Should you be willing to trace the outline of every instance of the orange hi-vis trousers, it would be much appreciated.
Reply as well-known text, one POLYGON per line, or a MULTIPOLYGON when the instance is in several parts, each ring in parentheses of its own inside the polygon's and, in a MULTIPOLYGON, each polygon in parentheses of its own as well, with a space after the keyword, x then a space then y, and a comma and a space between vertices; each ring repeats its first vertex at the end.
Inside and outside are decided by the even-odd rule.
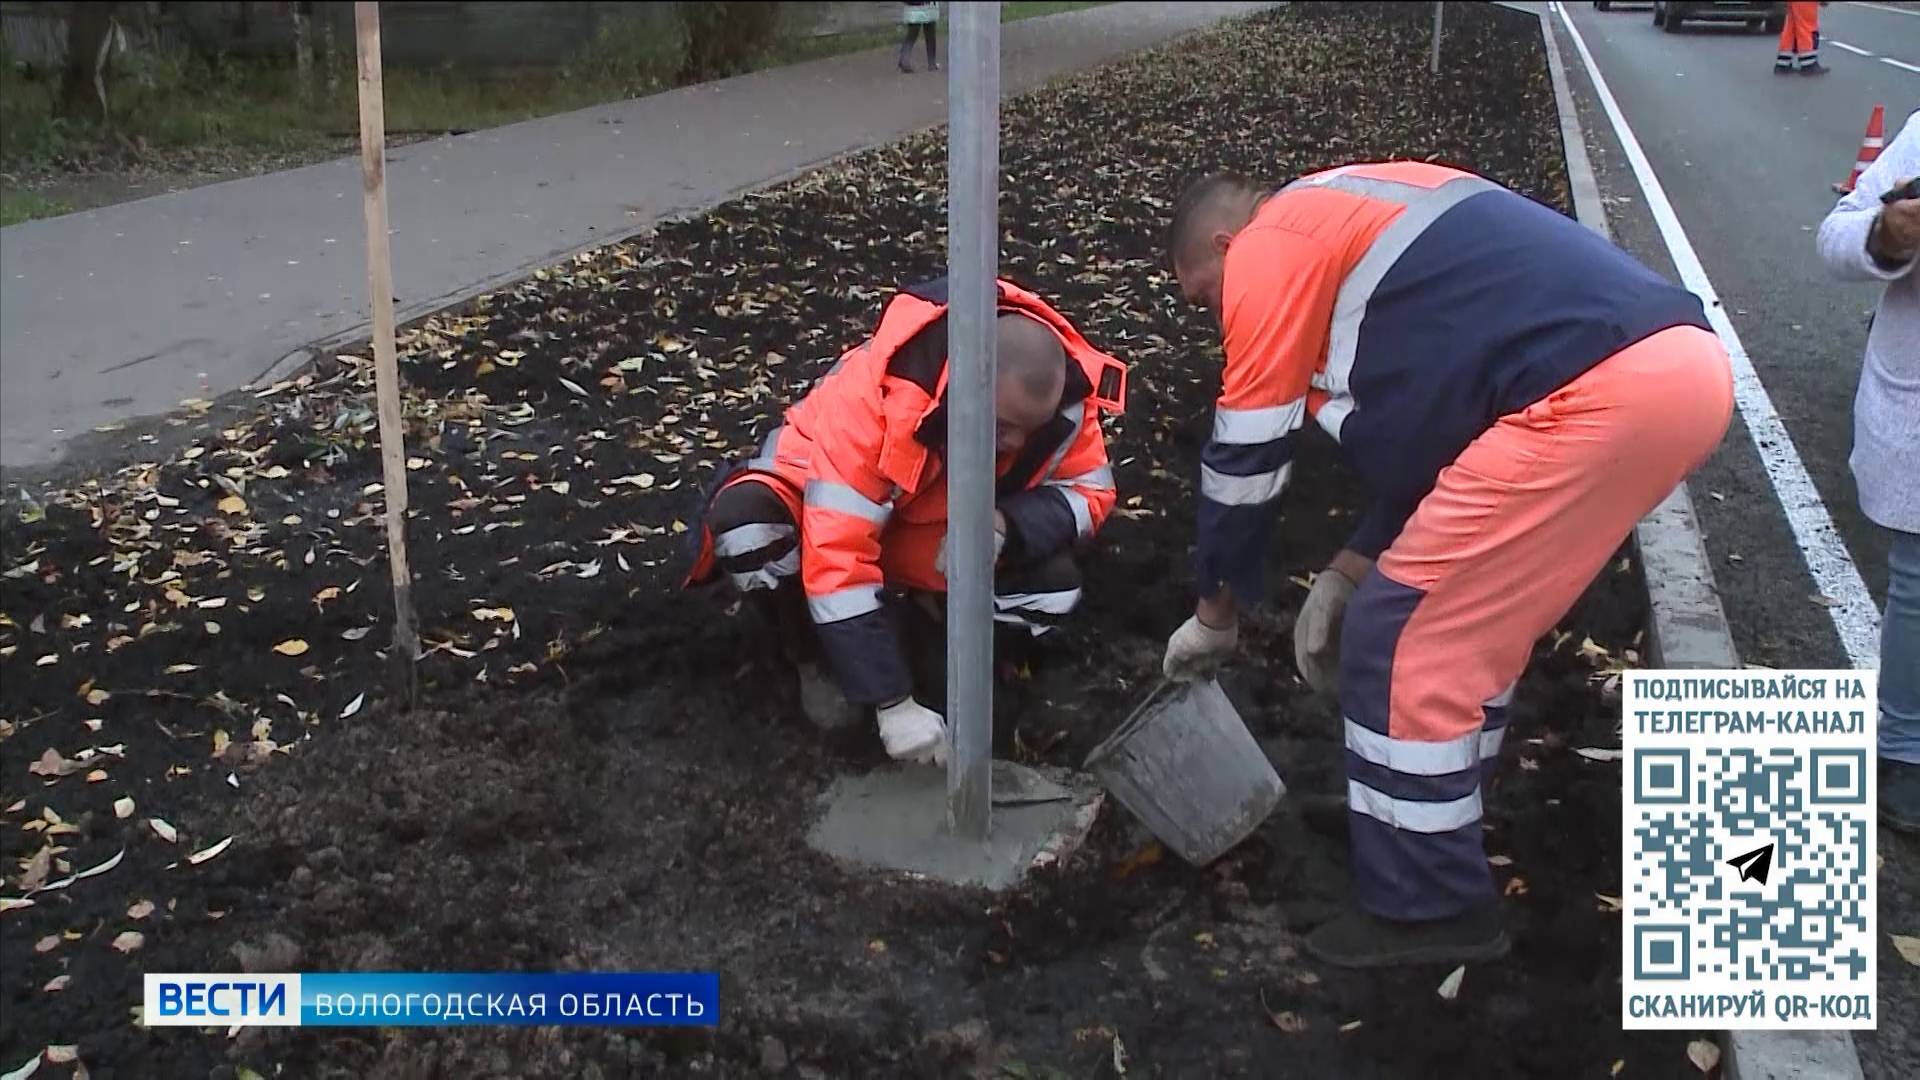
POLYGON ((1356 899, 1374 915, 1403 920, 1444 918, 1495 900, 1494 887, 1481 845, 1481 784, 1499 752, 1513 689, 1537 640, 1553 628, 1608 563, 1636 524, 1718 445, 1731 418, 1732 384, 1728 355, 1711 331, 1676 325, 1626 347, 1535 404, 1498 420, 1449 464, 1351 600, 1343 625, 1340 674, 1356 899))
POLYGON ((1786 4, 1787 12, 1786 19, 1781 31, 1775 65, 1778 70, 1802 70, 1819 66, 1818 43, 1819 24, 1818 3, 1813 0, 1791 0, 1786 4))

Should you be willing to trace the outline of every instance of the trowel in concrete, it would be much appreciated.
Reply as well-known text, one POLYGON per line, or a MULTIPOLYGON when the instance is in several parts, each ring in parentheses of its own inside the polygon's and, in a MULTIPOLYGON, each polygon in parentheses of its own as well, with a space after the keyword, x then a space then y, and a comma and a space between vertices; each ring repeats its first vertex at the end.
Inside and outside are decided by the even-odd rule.
POLYGON ((1067 801, 1074 797, 1072 792, 1033 769, 1009 761, 995 760, 991 763, 992 806, 1012 806, 1067 801))

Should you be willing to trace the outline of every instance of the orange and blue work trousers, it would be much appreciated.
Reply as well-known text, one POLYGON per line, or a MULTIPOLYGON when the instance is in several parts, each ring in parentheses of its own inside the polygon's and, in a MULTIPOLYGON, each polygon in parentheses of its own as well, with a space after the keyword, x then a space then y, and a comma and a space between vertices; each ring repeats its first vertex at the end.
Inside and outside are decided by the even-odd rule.
POLYGON ((1448 465, 1350 601, 1343 627, 1339 672, 1356 899, 1372 914, 1397 920, 1437 920, 1495 900, 1482 843, 1482 785, 1500 751, 1513 689, 1537 640, 1553 628, 1608 563, 1632 530, 1719 442, 1731 418, 1732 388, 1728 356, 1711 331, 1676 325, 1629 345, 1524 410, 1499 418, 1448 465))

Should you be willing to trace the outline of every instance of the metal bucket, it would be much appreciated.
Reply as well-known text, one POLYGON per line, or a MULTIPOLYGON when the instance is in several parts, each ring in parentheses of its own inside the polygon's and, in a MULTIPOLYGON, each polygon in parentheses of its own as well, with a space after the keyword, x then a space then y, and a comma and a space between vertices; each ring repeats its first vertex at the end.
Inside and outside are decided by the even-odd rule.
POLYGON ((1160 839, 1189 863, 1204 866, 1243 840, 1271 813, 1285 789, 1283 783, 1216 680, 1181 683, 1162 682, 1131 716, 1086 759, 1085 767, 1160 839))

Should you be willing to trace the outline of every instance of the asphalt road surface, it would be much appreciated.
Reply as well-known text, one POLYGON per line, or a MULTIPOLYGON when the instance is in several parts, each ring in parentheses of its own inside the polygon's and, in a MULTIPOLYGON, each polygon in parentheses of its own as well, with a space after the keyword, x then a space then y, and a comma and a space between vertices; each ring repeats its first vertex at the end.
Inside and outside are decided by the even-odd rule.
MULTIPOLYGON (((1852 557, 1875 607, 1885 604, 1887 536, 1859 513, 1847 459, 1851 445, 1851 409, 1868 324, 1880 287, 1840 284, 1829 278, 1814 249, 1816 227, 1835 201, 1830 184, 1846 179, 1874 104, 1886 106, 1888 140, 1920 101, 1920 12, 1844 3, 1822 8, 1823 58, 1831 73, 1817 78, 1771 74, 1777 38, 1736 28, 1688 27, 1678 34, 1655 29, 1645 5, 1602 13, 1583 3, 1564 6, 1683 228, 1834 527, 1828 546, 1852 557)), ((1718 454, 1692 479, 1693 493, 1737 645, 1744 661, 1778 667, 1845 667, 1850 659, 1794 530, 1784 507, 1747 427, 1738 415, 1718 454)), ((1660 271, 1681 277, 1668 245, 1581 59, 1564 33, 1560 42, 1615 240, 1660 271)), ((1853 1038, 1867 1079, 1914 1076, 1920 1051, 1920 975, 1881 949, 1879 1029, 1853 1038)), ((1913 933, 1920 902, 1920 845, 1881 830, 1880 933, 1913 933)), ((1786 449, 1769 439, 1766 453, 1779 461, 1786 449)))
MULTIPOLYGON (((1772 74, 1776 38, 1739 27, 1691 24, 1678 34, 1654 28, 1647 5, 1601 12, 1577 3, 1565 5, 1654 170, 1714 286, 1876 606, 1885 601, 1887 535, 1860 515, 1847 459, 1851 445, 1851 408, 1870 314, 1880 287, 1835 283, 1813 249, 1817 225, 1836 199, 1829 186, 1847 177, 1874 104, 1886 105, 1889 138, 1920 100, 1920 12, 1841 3, 1822 9, 1824 78, 1772 74)), ((1738 416, 1734 432, 1694 481, 1695 495, 1738 646, 1745 661, 1773 666, 1847 666, 1847 656, 1752 440, 1738 416)), ((1658 269, 1679 276, 1577 56, 1569 64, 1616 240, 1658 269)))

